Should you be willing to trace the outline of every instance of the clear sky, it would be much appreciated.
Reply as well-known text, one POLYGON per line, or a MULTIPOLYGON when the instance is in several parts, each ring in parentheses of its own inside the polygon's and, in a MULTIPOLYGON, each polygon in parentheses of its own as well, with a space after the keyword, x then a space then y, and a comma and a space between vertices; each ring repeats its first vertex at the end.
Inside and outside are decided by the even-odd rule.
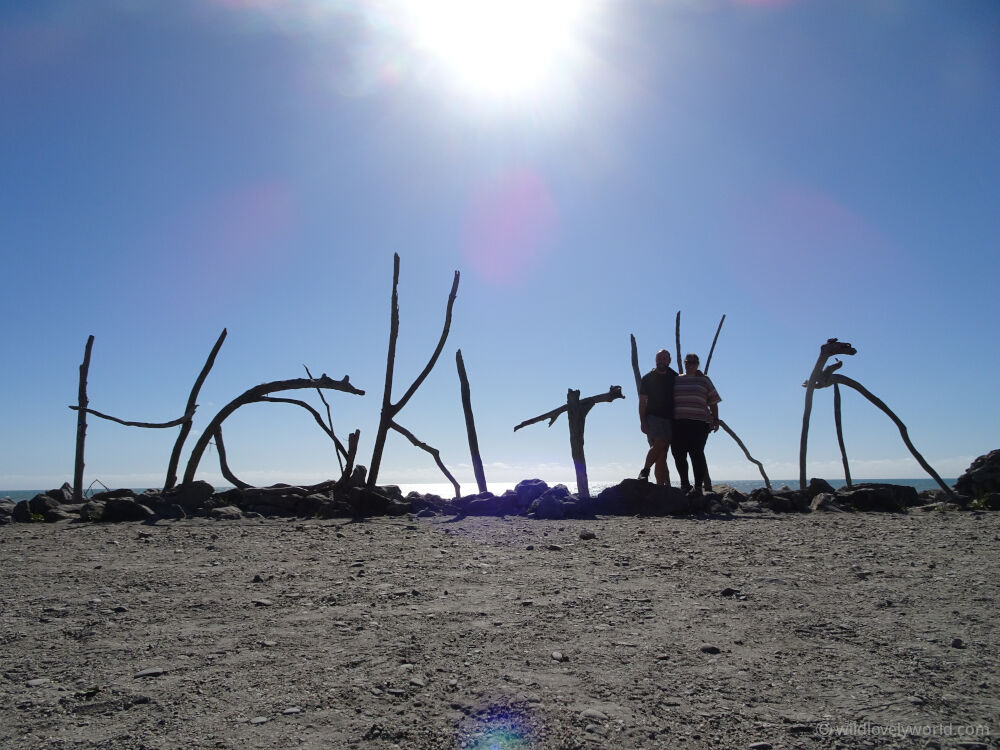
MULTIPOLYGON (((1000 225, 1000 4, 991 0, 502 0, 174 0, 0 1, 0 247, 3 311, 0 338, 0 488, 44 488, 72 479, 78 370, 88 334, 96 335, 89 381, 91 407, 125 419, 166 422, 181 415, 191 385, 222 328, 230 332, 200 397, 194 434, 228 401, 257 383, 325 372, 368 391, 364 397, 330 393, 338 435, 361 429, 360 463, 370 463, 384 380, 393 256, 399 252, 401 325, 394 394, 401 395, 427 361, 441 330, 454 270, 462 272, 451 331, 442 359, 397 421, 435 447, 469 492, 474 488, 455 363, 456 348, 463 351, 488 481, 573 480, 566 420, 512 431, 515 424, 563 404, 569 387, 591 396, 621 384, 627 399, 595 406, 588 417, 586 451, 593 482, 635 476, 645 452, 630 361, 629 333, 637 337, 644 372, 661 346, 674 351, 674 315, 682 310, 682 349, 706 355, 720 317, 727 316, 709 372, 723 398, 720 413, 774 478, 796 477, 805 380, 825 339, 836 336, 858 348, 841 369, 880 397, 903 419, 918 450, 946 477, 959 475, 974 457, 1000 446, 998 311, 1000 225)), ((242 409, 224 425, 230 465, 253 483, 317 481, 339 473, 331 444, 303 410, 264 403, 242 409)), ((85 483, 159 487, 177 430, 139 430, 90 419, 85 483)), ((853 391, 844 391, 844 424, 854 477, 922 477, 890 420, 853 391)), ((841 477, 830 390, 817 392, 809 452, 809 476, 841 477)), ((379 482, 443 482, 430 456, 390 433, 379 482)), ((719 432, 707 444, 713 479, 758 478, 731 438, 719 432)), ((214 454, 209 454, 198 477, 221 481, 214 454)))

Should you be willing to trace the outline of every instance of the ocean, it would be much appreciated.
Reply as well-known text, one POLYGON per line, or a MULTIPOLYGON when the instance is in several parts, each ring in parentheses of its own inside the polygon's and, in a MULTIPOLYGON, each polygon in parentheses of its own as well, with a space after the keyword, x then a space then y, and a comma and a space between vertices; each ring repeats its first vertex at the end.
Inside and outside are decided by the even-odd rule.
MULTIPOLYGON (((853 479, 853 484, 872 483, 883 483, 914 486, 918 491, 939 489, 937 484, 931 477, 923 478, 853 479)), ((454 493, 452 484, 446 483, 418 484, 399 483, 398 485, 404 494, 414 490, 423 494, 432 493, 445 497, 452 497, 454 493)), ((764 486, 763 478, 749 480, 714 480, 714 484, 725 484, 745 493, 764 486)), ((46 490, 0 490, 0 498, 9 498, 15 501, 29 499, 46 490)), ((620 480, 612 481, 589 481, 590 495, 595 495, 605 488, 617 484, 620 480)), ((770 479, 772 488, 778 490, 785 486, 794 489, 798 486, 798 479, 770 479)), ((495 494, 502 494, 505 490, 513 488, 515 483, 490 483, 487 488, 495 494)), ((474 482, 461 484, 462 495, 475 494, 477 490, 474 482)), ((840 488, 847 483, 842 479, 828 480, 833 487, 840 488)), ((562 481, 572 491, 576 490, 575 481, 562 481)), ((949 487, 955 483, 956 478, 942 478, 949 487)), ((218 490, 230 489, 230 486, 219 486, 218 490)), ((550 486, 561 483, 557 481, 548 481, 550 486)), ((133 488, 138 493, 146 488, 133 488)), ((97 490, 89 494, 95 494, 97 490)))

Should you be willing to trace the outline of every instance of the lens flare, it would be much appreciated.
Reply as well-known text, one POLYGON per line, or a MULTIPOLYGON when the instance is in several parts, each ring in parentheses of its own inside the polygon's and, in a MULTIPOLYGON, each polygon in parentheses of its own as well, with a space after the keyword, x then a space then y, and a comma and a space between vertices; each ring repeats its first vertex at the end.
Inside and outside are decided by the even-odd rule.
POLYGON ((535 171, 524 169, 504 173, 487 185, 473 201, 466 227, 465 249, 468 260, 474 269, 489 282, 502 285, 522 280, 536 267, 549 244, 557 222, 557 212, 554 200, 541 177, 535 171))

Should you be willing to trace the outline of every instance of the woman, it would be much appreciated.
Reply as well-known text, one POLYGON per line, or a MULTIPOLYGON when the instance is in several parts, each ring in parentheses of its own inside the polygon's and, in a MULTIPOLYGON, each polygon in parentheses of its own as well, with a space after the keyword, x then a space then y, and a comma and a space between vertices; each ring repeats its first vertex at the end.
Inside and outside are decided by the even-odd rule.
POLYGON ((709 432, 719 429, 718 404, 721 399, 711 380, 698 369, 700 362, 697 354, 689 353, 684 358, 684 374, 677 377, 674 387, 674 415, 672 451, 676 467, 680 478, 682 491, 697 494, 711 491, 704 450, 709 432), (689 484, 687 455, 690 455, 694 476, 694 488, 689 484))

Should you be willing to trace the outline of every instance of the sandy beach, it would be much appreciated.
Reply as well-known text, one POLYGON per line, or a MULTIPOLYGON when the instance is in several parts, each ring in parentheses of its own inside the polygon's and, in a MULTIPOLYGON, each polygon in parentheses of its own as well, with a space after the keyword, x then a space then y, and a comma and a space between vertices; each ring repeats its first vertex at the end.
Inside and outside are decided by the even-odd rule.
POLYGON ((410 748, 869 748, 1000 747, 1000 632, 995 621, 1000 594, 1000 514, 914 511, 907 514, 737 514, 730 518, 622 517, 556 521, 490 517, 306 521, 261 519, 160 521, 154 524, 16 524, 0 527, 0 746, 7 748, 410 748))

